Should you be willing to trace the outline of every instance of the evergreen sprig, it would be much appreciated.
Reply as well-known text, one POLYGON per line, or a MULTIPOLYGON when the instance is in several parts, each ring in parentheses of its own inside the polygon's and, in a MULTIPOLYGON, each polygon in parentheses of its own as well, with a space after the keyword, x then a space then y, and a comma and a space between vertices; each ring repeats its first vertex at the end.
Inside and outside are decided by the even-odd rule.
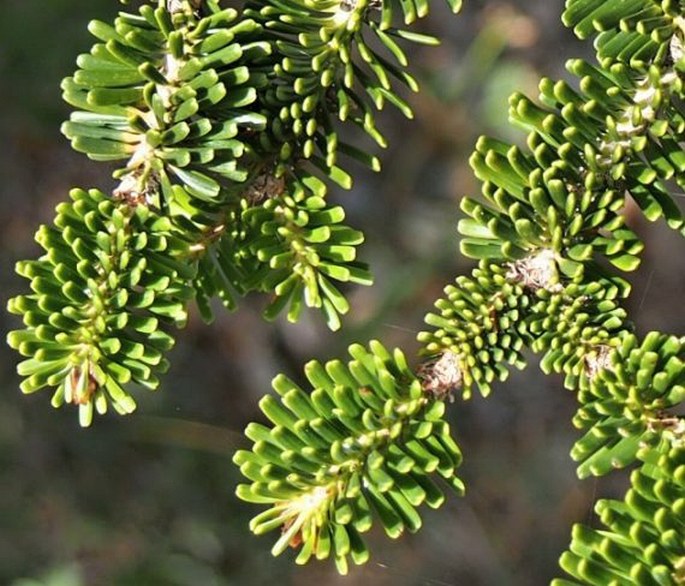
POLYGON ((670 436, 675 446, 685 439, 683 420, 668 411, 685 401, 685 369, 683 365, 685 339, 652 332, 640 343, 633 334, 624 337, 620 346, 608 356, 605 367, 598 372, 587 389, 579 393, 580 408, 574 419, 574 425, 587 432, 574 446, 570 456, 582 463, 578 470, 579 476, 602 475, 617 467, 623 467, 635 461, 638 450, 659 443, 662 438, 670 436))
MULTIPOLYGON (((510 99, 510 121, 528 132, 526 148, 481 137, 470 162, 482 185, 482 197, 464 197, 460 205, 466 217, 459 222, 462 254, 480 260, 470 276, 458 276, 425 319, 430 329, 419 334, 424 360, 414 371, 425 396, 443 400, 459 395, 469 398, 475 388, 486 397, 495 381, 507 379, 509 367, 525 368, 524 349, 537 353, 544 373, 563 373, 565 386, 575 392, 580 406, 573 422, 584 433, 571 450, 581 478, 641 463, 631 476, 631 487, 623 501, 599 501, 597 511, 606 530, 575 526, 570 551, 562 555, 561 566, 574 580, 554 580, 555 586, 578 584, 604 585, 653 584, 676 586, 685 583, 685 466, 685 420, 677 408, 683 404, 683 338, 652 332, 639 341, 621 303, 631 291, 624 275, 638 268, 643 242, 626 224, 626 197, 630 197, 650 221, 663 218, 672 229, 683 232, 684 219, 670 192, 671 185, 684 186, 685 156, 681 146, 685 18, 683 2, 640 0, 569 0, 562 20, 583 39, 597 33, 598 65, 572 59, 567 70, 578 78, 578 84, 542 79, 538 103, 518 93, 510 99)), ((290 524, 266 511, 272 529, 280 525, 287 536, 290 524)), ((360 394, 370 381, 348 381, 360 394)), ((300 497, 278 503, 283 511, 300 497)), ((335 519, 334 509, 326 509, 323 519, 335 519)), ((377 489, 383 480, 370 478, 369 484, 377 489)), ((303 548, 299 562, 310 558, 303 548)), ((257 521, 252 528, 259 533, 263 528, 257 521)), ((277 439, 273 430, 265 438, 277 439)))
POLYGON ((146 197, 153 203, 174 213, 191 213, 205 201, 219 203, 230 194, 221 188, 221 181, 228 185, 245 182, 248 170, 238 165, 247 147, 239 133, 259 130, 266 121, 250 110, 256 99, 256 86, 266 84, 266 76, 248 65, 271 52, 268 43, 249 40, 259 26, 250 20, 239 20, 236 10, 220 10, 216 2, 209 2, 207 16, 200 18, 184 8, 171 13, 162 5, 155 9, 144 4, 137 15, 120 13, 112 26, 96 20, 90 24, 89 31, 101 41, 77 60, 79 71, 63 81, 64 100, 79 109, 62 128, 75 150, 86 153, 93 160, 125 160, 127 165, 115 174, 125 180, 119 190, 129 187, 128 196, 146 197), (161 185, 164 201, 159 203, 157 185, 161 185))
POLYGON ((425 392, 421 381, 411 370, 399 349, 391 353, 375 340, 367 348, 357 344, 348 348, 353 360, 346 364, 337 360, 323 364, 313 360, 305 366, 305 373, 313 390, 307 393, 285 376, 276 377, 273 385, 281 400, 267 394, 260 403, 260 408, 272 423, 272 427, 251 423, 244 433, 255 443, 251 451, 239 450, 233 459, 251 483, 238 486, 238 494, 243 500, 270 506, 251 521, 251 529, 257 534, 280 528, 282 533, 271 551, 275 555, 282 553, 289 545, 299 549, 296 562, 303 565, 313 556, 319 559, 333 557, 340 573, 348 573, 347 556, 356 564, 367 562, 369 553, 360 535, 372 527, 374 517, 378 518, 388 537, 397 538, 406 530, 416 532, 422 524, 417 508, 424 503, 435 509, 444 501, 444 494, 429 476, 437 473, 458 494, 463 493, 463 482, 454 474, 461 461, 461 452, 450 436, 449 424, 444 420, 444 402, 425 392))
POLYGON ((46 253, 36 261, 19 262, 17 271, 31 282, 32 293, 16 297, 9 302, 9 311, 23 316, 27 328, 9 333, 8 340, 11 346, 28 358, 18 365, 19 374, 26 377, 21 386, 23 392, 30 393, 47 386, 56 389, 52 401, 55 408, 69 402, 78 405, 81 425, 90 425, 94 409, 101 414, 106 412, 109 402, 121 415, 135 410, 135 401, 126 388, 131 382, 153 389, 160 383, 157 375, 169 368, 164 354, 174 345, 174 339, 162 326, 166 324, 183 326, 187 318, 186 306, 193 293, 190 284, 193 274, 183 259, 188 250, 188 243, 176 234, 169 219, 143 206, 134 207, 113 200, 97 190, 85 191, 76 189, 71 192, 72 202, 59 204, 54 226, 40 228, 35 237, 46 253))
MULTIPOLYGON (((517 93, 510 98, 510 121, 528 132, 525 148, 490 138, 479 139, 470 163, 483 188, 480 196, 462 198, 461 253, 479 261, 470 276, 458 276, 425 319, 429 329, 419 335, 422 362, 413 368, 400 351, 389 352, 378 342, 350 346, 351 361, 310 362, 305 369, 311 392, 280 374, 260 406, 271 425, 250 424, 245 433, 254 444, 233 458, 248 481, 237 489, 240 498, 266 507, 250 524, 255 534, 281 529, 273 554, 295 547, 297 563, 332 557, 341 573, 370 557, 361 536, 377 518, 391 538, 420 529, 419 505, 440 506, 445 497, 435 477, 461 495, 465 487, 455 472, 462 458, 445 419, 445 404, 456 396, 489 395, 493 382, 507 379, 509 367, 524 368, 526 348, 539 356, 544 373, 563 373, 565 386, 576 393, 579 407, 573 422, 583 433, 571 451, 581 478, 635 465, 624 501, 599 501, 597 508, 604 530, 576 526, 560 565, 573 580, 557 579, 553 585, 685 584, 685 444, 683 338, 654 331, 640 340, 620 303, 631 293, 627 275, 638 267, 644 244, 626 222, 626 198, 635 202, 649 221, 660 220, 685 235, 685 220, 670 191, 685 186, 683 75, 685 68, 685 5, 679 0, 568 0, 562 19, 581 38, 595 37, 597 64, 572 59, 566 66, 577 82, 541 80, 538 101, 517 93)), ((122 161, 112 192, 73 190, 71 203, 60 204, 53 227, 40 227, 37 238, 44 256, 17 264, 33 291, 10 300, 9 310, 23 317, 25 328, 9 333, 8 342, 26 358, 19 366, 24 393, 52 386, 54 404, 77 403, 82 426, 111 405, 122 414, 134 410, 131 384, 155 388, 173 342, 168 325, 183 326, 191 300, 211 320, 213 297, 232 309, 237 295, 259 290, 272 297, 264 315, 271 319, 284 309, 293 322, 305 306, 319 308, 334 330, 349 306, 337 283, 371 283, 368 269, 356 256, 364 234, 344 225, 344 209, 326 201, 329 184, 352 185, 340 154, 378 170, 380 162, 372 150, 338 140, 341 124, 351 121, 382 148, 386 142, 373 115, 388 102, 412 117, 397 84, 416 90, 401 42, 436 43, 435 39, 400 28, 427 14, 428 0, 248 0, 243 10, 222 9, 217 0, 156 0, 133 14, 121 13, 112 25, 94 21, 89 28, 99 42, 78 60, 79 70, 63 84, 65 99, 77 109, 62 129, 75 148, 95 160, 122 161)), ((460 0, 447 0, 455 12, 460 0)))
MULTIPOLYGON (((56 389, 54 404, 80 404, 82 426, 90 424, 94 409, 103 414, 108 396, 121 414, 134 409, 132 383, 155 388, 173 341, 147 313, 161 313, 182 326, 190 303, 195 301, 204 320, 212 320, 214 297, 229 310, 235 308, 237 296, 260 291, 271 298, 263 315, 272 320, 286 307, 288 320, 296 321, 305 307, 320 309, 330 329, 338 329, 349 306, 339 283, 371 284, 371 274, 356 252, 365 235, 343 224, 345 209, 326 200, 330 183, 350 187, 351 175, 335 163, 342 154, 379 171, 379 159, 367 149, 338 141, 337 128, 346 120, 360 125, 383 147, 385 142, 375 125, 374 112, 390 101, 409 116, 409 108, 389 81, 394 77, 415 91, 418 86, 408 72, 402 41, 434 43, 434 39, 394 27, 400 15, 406 25, 427 13, 428 2, 306 0, 295 2, 250 1, 242 10, 221 7, 219 0, 157 0, 142 4, 137 13, 120 12, 112 24, 93 20, 88 29, 98 42, 77 60, 78 70, 62 84, 64 99, 76 109, 62 128, 74 148, 94 160, 121 162, 114 174, 117 185, 110 193, 74 191, 75 205, 59 208, 54 228, 41 228, 37 238, 47 253, 37 262, 18 263, 19 273, 30 280, 35 294, 15 297, 8 307, 24 318, 25 329, 10 333, 8 342, 28 358, 19 368, 25 393, 45 387, 56 389)), ((458 11, 459 0, 447 2, 458 11)))
POLYGON ((621 585, 626 584, 655 585, 681 585, 685 579, 685 551, 683 537, 685 533, 685 450, 663 442, 654 448, 642 449, 638 455, 643 464, 631 474, 631 486, 623 501, 599 500, 594 509, 606 529, 598 530, 579 525, 573 527, 571 549, 563 554, 560 561, 562 567, 574 580, 555 579, 551 586, 575 586, 587 584, 621 585))

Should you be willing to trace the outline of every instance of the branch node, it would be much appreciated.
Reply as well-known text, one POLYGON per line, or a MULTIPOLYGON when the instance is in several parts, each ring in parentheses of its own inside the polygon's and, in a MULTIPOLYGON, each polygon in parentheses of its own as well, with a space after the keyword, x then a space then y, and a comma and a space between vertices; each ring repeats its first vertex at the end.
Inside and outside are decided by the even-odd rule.
POLYGON ((563 286, 558 282, 558 274, 555 259, 555 253, 550 249, 542 249, 524 258, 508 264, 508 270, 506 274, 506 278, 513 281, 521 283, 524 287, 534 292, 540 289, 544 289, 553 293, 559 292, 563 290, 563 286))
POLYGON ((451 351, 445 351, 440 355, 429 360, 420 365, 417 371, 417 376, 421 382, 422 388, 425 393, 438 400, 445 400, 454 401, 454 394, 462 389, 463 385, 463 374, 459 355, 451 351))

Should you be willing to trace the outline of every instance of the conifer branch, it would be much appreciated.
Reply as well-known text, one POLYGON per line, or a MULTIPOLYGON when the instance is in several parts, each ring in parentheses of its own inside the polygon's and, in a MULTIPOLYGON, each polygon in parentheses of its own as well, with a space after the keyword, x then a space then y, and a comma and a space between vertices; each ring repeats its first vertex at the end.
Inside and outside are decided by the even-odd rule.
MULTIPOLYGON (((166 340, 149 357, 139 336, 128 332, 129 323, 138 323, 138 305, 127 306, 126 296, 142 295, 144 309, 164 291, 175 296, 167 309, 172 321, 182 326, 192 300, 205 320, 212 320, 212 299, 217 297, 228 310, 236 307, 236 297, 253 291, 266 293, 271 299, 264 316, 272 320, 286 307, 288 320, 296 321, 305 306, 321 310, 330 329, 338 329, 349 306, 338 283, 371 284, 371 274, 356 252, 364 234, 344 225, 344 209, 325 201, 330 182, 349 188, 352 176, 337 164, 339 153, 379 171, 378 157, 354 145, 338 143, 337 127, 350 119, 385 147, 385 141, 374 123, 374 112, 390 102, 410 116, 409 106, 397 95, 390 80, 394 78, 416 91, 401 41, 432 43, 436 40, 393 27, 399 13, 407 25, 427 13, 428 3, 299 0, 295 2, 249 1, 242 11, 221 7, 218 0, 157 0, 142 5, 137 13, 121 12, 112 24, 93 20, 88 28, 99 42, 77 59, 78 71, 62 83, 63 97, 76 110, 61 128, 75 149, 96 161, 122 162, 113 175, 118 183, 110 194, 78 192, 73 214, 60 207, 54 228, 40 228, 38 237, 47 254, 37 263, 19 263, 19 273, 29 279, 35 294, 12 299, 9 310, 24 317, 25 329, 9 333, 8 342, 28 358, 20 367, 26 393, 47 386, 56 389, 54 404, 79 403, 82 425, 90 424, 93 411, 105 412, 107 395, 121 414, 134 410, 131 383, 156 388, 172 342, 161 321, 145 321, 144 334, 166 340), (131 254, 151 281, 126 285, 131 254), (91 265, 56 280, 46 275, 57 265, 73 269, 84 258, 91 265), (122 227, 118 217, 137 218, 145 213, 161 220, 144 225, 132 220, 122 227), (157 244, 173 240, 185 243, 183 252, 157 244), (379 40, 381 49, 367 43, 368 34, 379 40), (95 222, 93 214, 118 214, 95 222), (96 297, 83 308, 78 306, 89 294, 96 297), (148 252, 146 241, 162 248, 148 252)), ((456 12, 460 2, 448 1, 456 12)))
MULTIPOLYGON (((459 222, 462 254, 480 260, 470 277, 458 276, 425 319, 431 329, 418 335, 425 361, 414 372, 427 396, 442 400, 458 395, 469 398, 475 388, 486 397, 495 381, 507 379, 509 367, 525 368, 524 348, 541 355, 542 370, 565 374, 565 386, 577 393, 579 408, 573 423, 584 433, 572 450, 580 478, 643 462, 631 477, 632 486, 623 502, 600 501, 597 509, 608 531, 575 527, 570 551, 561 556, 562 568, 578 581, 555 580, 553 584, 683 584, 685 516, 682 480, 685 420, 676 408, 683 403, 682 338, 653 332, 639 342, 621 302, 631 291, 623 274, 637 269, 644 244, 625 222, 626 195, 631 197, 649 220, 663 219, 682 234, 684 219, 668 190, 669 181, 683 186, 682 114, 683 8, 677 2, 569 0, 563 21, 584 39, 597 31, 598 66, 578 60, 568 62, 568 70, 579 78, 577 86, 545 79, 540 84, 540 104, 518 93, 510 99, 510 120, 528 132, 527 150, 490 138, 480 138, 470 164, 483 184, 481 198, 464 197, 460 205, 466 217, 459 222)), ((394 483, 369 482, 392 492, 394 483)))
MULTIPOLYGON (((255 534, 280 529, 272 554, 298 548, 296 562, 333 558, 340 573, 370 557, 361 536, 378 519, 390 538, 421 528, 420 505, 439 507, 445 498, 439 482, 462 495, 465 486, 456 474, 462 456, 445 419, 445 402, 491 392, 494 382, 506 380, 510 367, 525 368, 525 350, 538 354, 544 373, 561 373, 580 403, 573 422, 582 432, 571 453, 581 478, 632 465, 631 486, 623 501, 602 500, 596 505, 604 530, 576 526, 560 565, 573 580, 557 579, 553 585, 685 584, 685 419, 680 410, 685 399, 684 338, 655 331, 639 340, 621 303, 631 294, 628 275, 638 267, 644 244, 625 221, 628 196, 650 221, 660 220, 685 236, 685 219, 669 191, 673 185, 685 188, 684 116, 685 6, 677 0, 568 0, 562 19, 581 38, 595 37, 597 64, 572 59, 567 66, 577 83, 542 79, 538 101, 517 93, 510 98, 510 121, 527 132, 526 148, 484 136, 469 161, 482 186, 481 196, 462 198, 461 253, 479 261, 470 276, 458 276, 428 315, 417 366, 378 342, 350 346, 351 361, 310 362, 305 369, 311 392, 282 375, 273 380, 278 399, 267 395, 259 404, 271 425, 250 424, 245 432, 254 445, 233 458, 248 481, 237 488, 241 499, 267 507, 250 523, 255 534)), ((183 327, 192 300, 209 321, 215 296, 231 310, 238 296, 257 290, 272 297, 264 316, 271 320, 283 310, 295 322, 305 306, 321 309, 330 328, 337 329, 349 305, 336 283, 370 284, 371 275, 356 253, 364 234, 344 225, 344 209, 326 202, 329 185, 352 186, 344 156, 379 171, 377 154, 339 140, 340 126, 351 121, 382 148, 387 144, 373 116, 388 102, 411 118, 411 109, 396 87, 417 91, 402 43, 435 44, 437 39, 402 29, 428 12, 429 0, 248 0, 243 10, 222 9, 218 0, 154 0, 134 14, 121 13, 111 25, 95 20, 89 28, 98 41, 63 85, 65 100, 77 109, 62 128, 74 148, 96 161, 120 161, 113 192, 72 190, 70 203, 59 204, 53 227, 41 226, 36 237, 45 254, 16 266, 33 291, 10 300, 9 311, 23 317, 25 328, 9 333, 8 343, 26 358, 19 366, 24 393, 52 387, 54 405, 77 404, 83 427, 110 406, 122 414, 134 410, 133 384, 155 389, 174 341, 169 326, 183 327)), ((461 1, 446 0, 456 13, 461 1)))

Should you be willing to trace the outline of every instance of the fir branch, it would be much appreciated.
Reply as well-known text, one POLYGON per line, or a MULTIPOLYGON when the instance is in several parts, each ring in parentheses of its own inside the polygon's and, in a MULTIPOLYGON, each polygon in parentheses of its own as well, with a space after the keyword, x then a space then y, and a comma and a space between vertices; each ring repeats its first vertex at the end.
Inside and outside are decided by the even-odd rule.
POLYGON ((347 573, 349 555, 356 564, 365 562, 369 555, 360 535, 372 527, 374 512, 390 538, 397 538, 406 530, 415 532, 422 526, 417 507, 424 503, 436 508, 445 500, 442 492, 428 476, 436 472, 458 493, 463 493, 463 483, 454 473, 461 460, 460 450, 451 438, 448 424, 443 418, 445 404, 423 390, 421 381, 410 370, 402 353, 397 349, 391 354, 375 340, 366 348, 355 344, 348 349, 353 359, 346 365, 340 361, 330 361, 324 366, 314 360, 306 365, 305 373, 314 390, 307 394, 286 376, 277 377, 273 384, 281 402, 268 395, 259 405, 274 427, 252 423, 245 432, 254 443, 252 451, 238 451, 234 459, 251 483, 238 486, 238 495, 244 500, 270 506, 251 521, 251 528, 257 535, 277 528, 283 532, 271 551, 276 556, 289 546, 299 549, 297 563, 304 564, 314 555, 318 560, 333 557, 340 573, 347 573))
POLYGON ((31 282, 33 293, 16 297, 9 302, 9 312, 22 315, 26 328, 8 334, 8 343, 28 359, 19 364, 18 371, 25 379, 20 388, 28 394, 47 386, 56 388, 52 401, 55 408, 67 402, 78 405, 81 425, 90 425, 94 410, 103 415, 110 403, 121 415, 135 410, 135 401, 124 387, 134 383, 153 389, 159 385, 158 375, 167 369, 168 363, 164 355, 174 344, 174 338, 160 326, 167 324, 184 325, 186 318, 186 306, 194 293, 189 285, 194 273, 180 260, 189 244, 178 236, 169 220, 142 206, 133 208, 123 202, 116 203, 97 190, 72 190, 72 203, 59 204, 54 227, 40 227, 36 239, 46 252, 39 260, 18 263, 17 271, 31 282))
MULTIPOLYGON (((418 335, 425 361, 413 370, 399 349, 390 353, 378 342, 350 346, 351 361, 310 362, 304 369, 313 390, 306 392, 281 374, 273 383, 280 400, 267 395, 259 404, 272 425, 250 424, 245 432, 254 445, 233 458, 249 482, 237 488, 242 499, 268 507, 251 521, 255 534, 281 529, 272 553, 298 548, 297 563, 333 557, 340 573, 370 557, 361 536, 378 519, 391 538, 421 528, 420 504, 439 507, 445 497, 433 478, 437 475, 460 495, 465 487, 455 472, 462 458, 445 419, 445 400, 490 392, 493 381, 506 379, 510 365, 523 369, 525 348, 539 355, 544 373, 562 373, 580 403, 574 423, 583 433, 571 452, 582 478, 639 463, 624 501, 600 501, 596 507, 606 530, 577 527, 560 565, 576 582, 559 579, 553 584, 685 584, 685 421, 678 409, 685 400, 683 338, 654 332, 639 341, 621 304, 631 290, 625 274, 637 269, 643 244, 624 219, 627 195, 651 222, 661 218, 673 229, 685 234, 685 220, 668 189, 673 184, 685 187, 683 88, 685 20, 682 2, 674 0, 569 0, 562 19, 583 39, 596 34, 598 65, 574 59, 567 64, 578 83, 542 79, 539 102, 517 93, 510 100, 510 120, 528 133, 525 149, 490 138, 479 139, 470 163, 483 188, 480 198, 462 198, 461 252, 480 261, 469 277, 459 276, 425 319, 431 329, 418 335)), ((396 86, 418 90, 400 41, 434 44, 436 39, 400 29, 428 13, 428 0, 249 0, 242 11, 221 8, 217 0, 156 0, 133 14, 121 13, 111 25, 95 20, 89 29, 99 42, 78 60, 78 71, 63 82, 64 98, 77 109, 62 128, 74 148, 97 161, 122 161, 113 192, 72 190, 72 202, 59 205, 53 227, 41 226, 36 237, 45 252, 38 260, 17 263, 17 272, 30 281, 31 293, 12 298, 8 310, 23 317, 25 328, 9 333, 8 342, 26 358, 19 366, 24 393, 53 387, 53 404, 77 403, 82 426, 111 406, 122 414, 134 410, 131 384, 155 389, 174 341, 168 326, 183 326, 191 299, 210 320, 213 296, 233 309, 236 296, 259 290, 273 296, 265 317, 274 318, 283 308, 294 322, 304 306, 320 308, 334 330, 349 305, 333 281, 370 284, 368 269, 356 257, 364 235, 344 225, 344 210, 325 201, 330 183, 349 188, 353 179, 338 160, 341 154, 379 170, 377 155, 338 140, 338 127, 351 120, 382 148, 386 144, 373 115, 389 102, 410 118, 413 113, 396 86)), ((455 12, 461 1, 447 0, 455 12)))
MULTIPOLYGON (((160 0, 142 5, 137 13, 121 12, 112 24, 93 20, 88 29, 99 41, 77 60, 78 70, 62 84, 64 99, 77 109, 61 128, 75 149, 96 161, 121 161, 111 199, 117 212, 128 218, 146 213, 166 221, 161 233, 132 221, 110 256, 82 252, 83 243, 100 244, 113 219, 103 218, 105 227, 91 223, 87 213, 73 213, 67 228, 63 209, 52 237, 42 239, 48 260, 60 254, 77 262, 83 254, 91 260, 90 272, 107 276, 107 282, 87 285, 100 296, 85 310, 98 316, 87 324, 69 313, 78 293, 65 293, 48 273, 52 267, 44 261, 20 264, 19 272, 31 280, 37 296, 19 296, 10 302, 10 310, 23 316, 27 329, 10 334, 9 343, 30 359, 20 366, 26 392, 50 385, 69 402, 83 403, 81 424, 90 424, 94 398, 110 385, 137 382, 154 387, 167 362, 160 356, 148 357, 136 341, 124 344, 121 352, 131 360, 154 361, 153 367, 136 365, 133 373, 100 373, 105 355, 115 355, 130 333, 124 331, 136 308, 126 306, 127 291, 118 284, 127 280, 128 244, 174 237, 184 242, 184 252, 172 251, 173 260, 159 261, 152 252, 138 260, 155 285, 140 294, 151 296, 160 282, 170 292, 183 291, 182 302, 169 305, 180 324, 193 297, 205 321, 213 318, 211 298, 217 297, 228 310, 236 307, 236 296, 259 290, 273 298, 264 315, 271 320, 286 306, 288 319, 295 322, 304 307, 320 308, 329 327, 337 329, 350 306, 335 282, 372 283, 367 266, 356 258, 364 234, 343 225, 344 209, 326 203, 327 181, 350 187, 352 176, 334 163, 339 152, 379 170, 378 158, 356 146, 339 144, 332 120, 355 119, 357 107, 364 111, 362 126, 378 137, 369 102, 359 96, 360 87, 369 92, 377 109, 387 100, 409 111, 388 81, 393 75, 416 90, 416 83, 403 68, 394 66, 367 45, 362 33, 372 31, 402 67, 408 63, 398 41, 434 42, 429 38, 391 28, 394 1, 379 5, 367 2, 249 2, 243 11, 222 8, 217 0, 160 0), (77 344, 78 351, 56 351, 54 344, 77 344), (59 332, 42 333, 49 321, 61 324, 59 332)), ((400 4, 406 24, 426 14, 428 3, 400 4)), ((130 389, 117 388, 123 399, 114 401, 122 413, 133 410, 130 389)), ((103 194, 91 192, 100 211, 103 194)), ((104 412, 107 403, 98 398, 97 411, 104 412)), ((136 253, 146 245, 132 244, 136 253)), ((448 2, 456 11, 460 2, 448 2)))
MULTIPOLYGON (((487 396, 494 381, 507 379, 509 366, 525 367, 524 348, 542 355, 541 366, 546 373, 564 373, 566 387, 576 391, 580 409, 573 422, 586 433, 573 448, 572 457, 580 461, 578 476, 599 475, 633 464, 637 458, 645 464, 631 476, 632 487, 623 503, 601 500, 597 507, 610 532, 576 528, 571 550, 562 556, 562 567, 583 584, 678 584, 683 582, 683 501, 681 489, 684 419, 674 410, 683 403, 681 338, 652 332, 640 343, 620 302, 630 294, 630 284, 615 271, 630 272, 638 267, 643 244, 625 222, 625 197, 629 194, 650 221, 664 218, 669 227, 682 232, 684 219, 668 190, 668 182, 683 183, 683 159, 679 136, 683 135, 682 97, 683 27, 682 6, 676 2, 569 0, 563 20, 584 38, 598 30, 599 67, 576 59, 568 64, 569 71, 579 78, 578 86, 542 79, 539 105, 519 93, 510 98, 512 122, 528 131, 527 150, 491 138, 480 138, 470 164, 483 184, 481 199, 463 197, 461 207, 467 217, 459 222, 462 253, 481 261, 470 277, 459 276, 425 319, 431 330, 418 334, 426 360, 415 372, 427 396, 443 401, 457 394, 470 398, 474 387, 487 396)), ((368 381, 352 380, 348 383, 360 393, 368 381)), ((368 479, 376 489, 383 479, 368 479)), ((578 582, 555 581, 559 586, 578 582)))
POLYGON ((567 586, 583 584, 664 584, 675 586, 683 584, 685 561, 685 513, 683 509, 685 502, 685 450, 672 447, 666 441, 653 448, 642 449, 639 454, 643 464, 631 474, 631 486, 623 501, 599 500, 595 509, 605 529, 599 530, 579 525, 574 526, 570 550, 563 554, 560 561, 562 567, 575 580, 555 579, 551 586, 567 586))

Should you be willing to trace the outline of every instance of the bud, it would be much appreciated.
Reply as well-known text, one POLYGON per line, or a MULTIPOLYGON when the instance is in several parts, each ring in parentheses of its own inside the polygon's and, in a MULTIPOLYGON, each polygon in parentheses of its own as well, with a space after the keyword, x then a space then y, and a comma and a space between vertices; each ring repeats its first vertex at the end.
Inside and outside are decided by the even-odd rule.
POLYGON ((438 400, 447 400, 453 401, 455 393, 461 390, 463 383, 463 376, 459 356, 455 353, 451 351, 445 351, 441 355, 430 360, 420 365, 417 371, 417 375, 421 382, 423 391, 438 400))

